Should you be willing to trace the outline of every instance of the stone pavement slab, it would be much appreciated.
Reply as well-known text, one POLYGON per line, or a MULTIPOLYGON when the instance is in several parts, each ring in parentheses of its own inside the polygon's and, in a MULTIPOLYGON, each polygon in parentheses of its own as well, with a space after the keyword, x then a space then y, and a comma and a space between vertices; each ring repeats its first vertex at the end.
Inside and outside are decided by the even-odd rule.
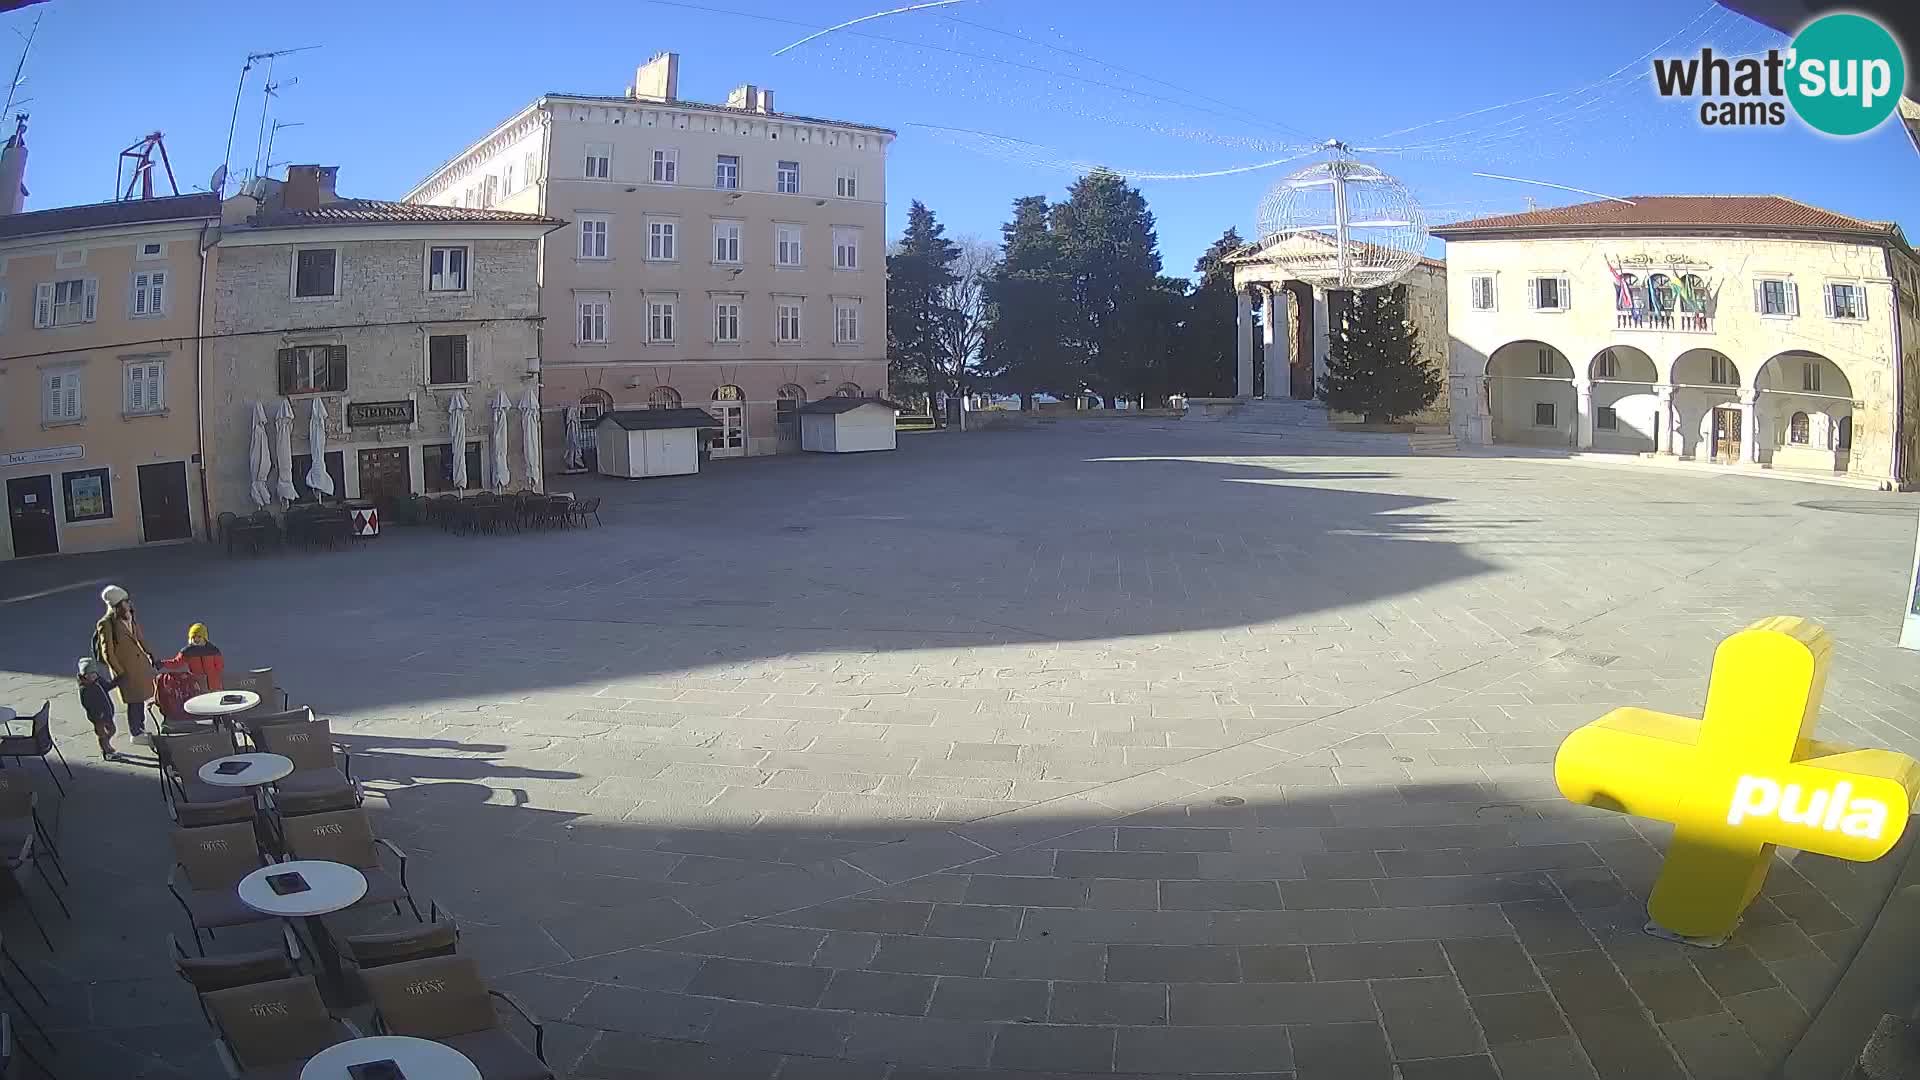
POLYGON ((1548 462, 1340 452, 1207 426, 1096 423, 1065 430, 908 438, 895 455, 718 463, 695 479, 579 484, 607 497, 605 528, 484 538, 403 529, 352 551, 227 560, 194 546, 4 565, 0 580, 0 700, 29 712, 47 698, 77 775, 55 817, 75 921, 51 920, 51 954, 13 910, 0 931, 55 1001, 44 1013, 72 1076, 212 1076, 204 1023, 166 960, 164 935, 186 927, 164 888, 167 824, 150 767, 96 763, 69 684, 105 577, 131 589, 157 648, 204 620, 234 667, 267 665, 351 747, 377 829, 410 853, 409 882, 462 924, 462 948, 545 1019, 555 1066, 585 1080, 642 1076, 887 1077, 1237 1076, 1455 1078, 1718 1077, 1779 1060, 1825 995, 1886 893, 1888 871, 1783 852, 1740 934, 1719 952, 1687 951, 1639 932, 1666 830, 1559 800, 1549 762, 1561 736, 1617 704, 1696 711, 1718 638, 1765 614, 1798 613, 1825 622, 1840 642, 1820 729, 1826 738, 1915 751, 1913 664, 1891 647, 1916 519, 1907 499, 1735 477, 1625 473, 1548 462))

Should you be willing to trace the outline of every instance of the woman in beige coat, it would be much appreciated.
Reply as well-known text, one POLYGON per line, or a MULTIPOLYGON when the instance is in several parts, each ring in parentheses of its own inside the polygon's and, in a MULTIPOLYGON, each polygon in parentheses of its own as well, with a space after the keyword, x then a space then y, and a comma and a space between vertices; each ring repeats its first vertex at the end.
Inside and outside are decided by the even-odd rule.
POLYGON ((106 664, 117 680, 119 691, 125 704, 129 731, 135 738, 145 735, 145 703, 152 698, 154 690, 154 664, 127 592, 117 585, 109 585, 100 593, 108 611, 97 621, 93 642, 93 656, 106 664))

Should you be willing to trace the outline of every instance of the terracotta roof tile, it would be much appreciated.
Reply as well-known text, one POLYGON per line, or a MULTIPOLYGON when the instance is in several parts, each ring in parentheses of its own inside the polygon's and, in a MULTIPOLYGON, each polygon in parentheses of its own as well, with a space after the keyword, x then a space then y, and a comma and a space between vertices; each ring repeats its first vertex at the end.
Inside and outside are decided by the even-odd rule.
POLYGON ((80 205, 29 212, 0 217, 0 237, 19 237, 62 232, 79 229, 197 219, 217 219, 220 214, 219 201, 212 194, 198 193, 185 195, 80 205))
POLYGON ((1605 200, 1455 222, 1433 228, 1432 234, 1443 238, 1470 233, 1575 227, 1616 228, 1657 227, 1744 228, 1776 228, 1897 234, 1893 223, 1871 221, 1833 212, 1777 195, 1654 195, 1631 197, 1628 203, 1605 200))
POLYGON ((357 224, 534 224, 561 225, 560 220, 540 215, 494 210, 351 198, 337 200, 313 210, 277 210, 256 215, 252 223, 257 227, 313 226, 357 224))

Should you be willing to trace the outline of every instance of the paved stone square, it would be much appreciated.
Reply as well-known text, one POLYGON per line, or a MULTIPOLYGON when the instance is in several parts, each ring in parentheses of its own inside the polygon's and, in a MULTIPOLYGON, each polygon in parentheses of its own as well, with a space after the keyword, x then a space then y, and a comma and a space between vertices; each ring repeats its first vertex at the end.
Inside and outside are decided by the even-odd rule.
POLYGON ((380 831, 408 851, 415 894, 459 919, 463 950, 546 1020, 549 1059, 570 1077, 912 1078, 1214 1075, 1372 1080, 1754 1077, 1790 1047, 1883 899, 1891 869, 1783 854, 1738 936, 1719 951, 1685 950, 1639 932, 1664 837, 1660 827, 1559 801, 1549 763, 1563 733, 1621 703, 1697 714, 1716 641, 1758 617, 1786 612, 1820 619, 1839 640, 1820 728, 1825 738, 1920 751, 1914 656, 1892 647, 1916 524, 1912 499, 1748 477, 1418 454, 1391 439, 1298 436, 1225 424, 1096 420, 1018 431, 908 437, 894 455, 717 462, 699 478, 571 485, 608 498, 601 529, 488 537, 400 529, 360 550, 227 560, 202 545, 0 566, 0 700, 28 712, 48 696, 76 778, 56 812, 75 919, 66 924, 32 886, 56 947, 50 956, 16 911, 0 919, 7 944, 47 988, 62 1077, 218 1077, 195 1002, 165 960, 165 935, 188 931, 165 887, 168 824, 151 767, 98 763, 70 684, 106 579, 131 589, 156 650, 168 655, 190 621, 208 622, 231 667, 274 666, 283 685, 335 723, 380 831))

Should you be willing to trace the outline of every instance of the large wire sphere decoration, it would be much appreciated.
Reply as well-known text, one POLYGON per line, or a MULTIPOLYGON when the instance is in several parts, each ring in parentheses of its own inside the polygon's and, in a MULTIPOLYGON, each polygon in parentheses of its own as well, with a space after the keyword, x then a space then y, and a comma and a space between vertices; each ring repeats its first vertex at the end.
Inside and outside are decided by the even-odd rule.
POLYGON ((1416 199, 1400 181, 1372 166, 1343 156, 1312 165, 1277 182, 1261 201, 1258 220, 1260 247, 1268 260, 1286 269, 1289 276, 1321 288, 1366 289, 1392 284, 1406 274, 1422 255, 1428 239, 1427 222, 1416 199), (1344 242, 1340 236, 1337 192, 1344 193, 1346 228, 1344 242))

